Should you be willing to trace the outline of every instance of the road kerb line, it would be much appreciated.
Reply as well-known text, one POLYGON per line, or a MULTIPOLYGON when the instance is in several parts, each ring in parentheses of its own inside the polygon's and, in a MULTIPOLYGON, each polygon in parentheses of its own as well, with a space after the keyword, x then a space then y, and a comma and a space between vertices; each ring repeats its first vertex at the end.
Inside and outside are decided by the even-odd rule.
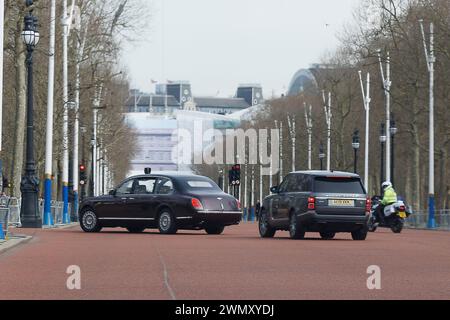
POLYGON ((160 259, 160 261, 163 267, 164 283, 164 284, 167 289, 172 300, 177 300, 174 292, 170 285, 169 280, 168 272, 166 264, 162 256, 159 251, 158 249, 158 255, 160 259))

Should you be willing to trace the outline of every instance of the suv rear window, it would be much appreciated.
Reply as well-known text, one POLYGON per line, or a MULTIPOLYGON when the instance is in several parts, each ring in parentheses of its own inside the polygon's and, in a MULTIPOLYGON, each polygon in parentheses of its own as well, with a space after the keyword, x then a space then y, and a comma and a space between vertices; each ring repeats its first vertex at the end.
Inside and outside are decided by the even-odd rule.
POLYGON ((360 179, 356 178, 351 178, 329 177, 316 177, 314 183, 314 192, 321 193, 338 193, 361 194, 365 194, 365 192, 360 179))

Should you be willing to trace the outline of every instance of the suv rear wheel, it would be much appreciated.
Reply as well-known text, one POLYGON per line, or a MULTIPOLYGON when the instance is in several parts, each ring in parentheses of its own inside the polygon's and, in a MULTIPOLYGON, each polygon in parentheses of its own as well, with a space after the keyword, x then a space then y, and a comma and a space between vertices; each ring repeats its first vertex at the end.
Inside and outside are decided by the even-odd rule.
POLYGON ((367 235, 368 231, 369 230, 365 227, 364 227, 360 229, 351 233, 352 237, 352 239, 358 241, 362 241, 366 240, 367 235))
POLYGON ((291 214, 290 222, 289 227, 289 232, 291 239, 304 239, 305 237, 306 230, 305 229, 297 220, 297 216, 295 214, 291 214))
POLYGON ((261 237, 264 238, 272 238, 275 236, 276 230, 270 226, 268 222, 268 218, 267 214, 263 209, 261 212, 259 219, 259 232, 261 237))

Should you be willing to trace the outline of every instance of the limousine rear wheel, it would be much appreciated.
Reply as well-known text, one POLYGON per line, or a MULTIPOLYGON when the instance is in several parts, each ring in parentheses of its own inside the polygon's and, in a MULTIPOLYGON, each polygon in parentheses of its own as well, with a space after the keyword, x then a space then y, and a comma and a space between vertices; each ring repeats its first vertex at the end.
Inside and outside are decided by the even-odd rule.
POLYGON ((210 235, 218 235, 222 234, 225 228, 224 226, 207 226, 205 229, 206 233, 210 235))
POLYGON ((167 209, 162 209, 159 216, 158 221, 158 227, 161 234, 175 234, 177 231, 176 221, 172 213, 167 209))
POLYGON ((82 210, 80 217, 80 225, 83 231, 90 233, 99 232, 103 228, 99 225, 99 221, 98 218, 93 209, 89 208, 86 208, 82 210))

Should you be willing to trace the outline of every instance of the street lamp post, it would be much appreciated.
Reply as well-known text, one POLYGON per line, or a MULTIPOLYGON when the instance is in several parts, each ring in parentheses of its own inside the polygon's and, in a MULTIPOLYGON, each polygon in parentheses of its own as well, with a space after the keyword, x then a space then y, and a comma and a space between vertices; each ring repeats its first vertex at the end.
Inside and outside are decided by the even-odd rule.
POLYGON ((359 75, 362 93, 365 111, 366 115, 365 130, 365 151, 364 174, 364 185, 367 191, 369 191, 369 143, 370 121, 370 104, 371 100, 370 93, 370 73, 367 73, 366 88, 365 90, 362 78, 362 73, 363 72, 359 71, 359 75))
POLYGON ((354 150, 354 172, 356 175, 357 171, 357 154, 360 147, 360 143, 359 130, 355 129, 352 138, 352 147, 354 150))
POLYGON ((395 163, 394 142, 395 142, 394 138, 397 133, 398 129, 397 130, 396 122, 393 115, 391 114, 390 132, 391 138, 391 157, 390 161, 391 177, 391 181, 393 185, 395 181, 394 173, 395 173, 394 169, 395 163))
POLYGON ((22 178, 21 185, 22 202, 21 203, 21 217, 22 227, 27 228, 42 228, 42 222, 39 211, 38 202, 38 197, 39 181, 36 175, 36 168, 34 154, 34 132, 33 87, 33 52, 35 47, 39 41, 39 33, 37 30, 37 19, 33 14, 33 0, 26 0, 26 6, 30 9, 24 20, 24 29, 21 35, 27 50, 26 62, 28 74, 27 85, 27 127, 26 150, 26 164, 25 173, 22 178))
POLYGON ((435 217, 435 199, 434 176, 435 172, 434 155, 435 148, 434 143, 434 66, 436 62, 436 58, 434 50, 434 24, 430 22, 430 31, 429 50, 426 41, 423 23, 423 19, 419 20, 423 41, 427 66, 429 73, 429 184, 429 201, 428 208, 429 206, 428 228, 436 228, 435 217))
POLYGON ((324 148, 322 140, 320 143, 319 152, 320 166, 320 170, 323 171, 323 161, 326 155, 325 156, 324 148))
POLYGON ((383 123, 381 123, 380 128, 380 135, 381 153, 380 172, 380 184, 384 182, 385 181, 384 168, 384 151, 385 145, 387 141, 386 131, 385 124, 383 123))
POLYGON ((328 101, 326 101, 325 92, 326 91, 322 91, 323 100, 324 106, 324 110, 326 119, 327 129, 327 171, 331 171, 331 123, 332 119, 331 100, 331 92, 328 92, 328 101))
POLYGON ((46 138, 45 161, 45 173, 44 196, 44 225, 48 226, 52 226, 54 223, 51 211, 52 188, 53 142, 54 93, 55 53, 56 13, 56 1, 52 0, 50 10, 50 25, 49 48, 48 80, 47 118, 46 127, 46 138))
POLYGON ((391 171, 390 164, 391 154, 390 156, 391 149, 390 140, 391 142, 390 135, 390 131, 391 97, 390 93, 392 84, 391 78, 390 57, 389 51, 386 54, 386 77, 385 74, 384 69, 381 57, 381 50, 378 50, 378 55, 380 67, 381 77, 382 77, 383 87, 385 95, 386 109, 386 123, 385 127, 386 137, 386 141, 385 145, 386 151, 386 181, 391 181, 391 171))
POLYGON ((308 136, 308 170, 312 170, 312 131, 313 127, 312 116, 312 108, 311 104, 308 109, 305 102, 304 106, 305 108, 305 117, 306 125, 308 136))

